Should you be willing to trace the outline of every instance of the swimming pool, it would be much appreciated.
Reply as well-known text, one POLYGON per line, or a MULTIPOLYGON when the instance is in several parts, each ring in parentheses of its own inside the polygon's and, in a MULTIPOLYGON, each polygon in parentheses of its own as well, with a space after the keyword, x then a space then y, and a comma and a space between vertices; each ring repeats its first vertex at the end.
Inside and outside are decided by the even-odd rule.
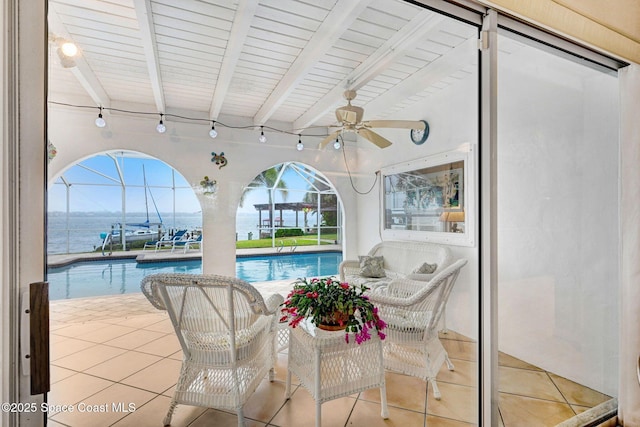
MULTIPOLYGON (((53 300, 122 294, 140 292, 140 281, 147 275, 157 273, 179 273, 200 274, 202 270, 201 260, 195 260, 151 263, 138 263, 133 259, 112 259, 98 261, 80 262, 61 267, 48 269, 47 279, 49 283, 49 299, 53 300)), ((343 258, 341 252, 318 252, 264 256, 238 257, 236 261, 236 276, 249 282, 293 279, 304 277, 338 275, 338 267, 343 258)))

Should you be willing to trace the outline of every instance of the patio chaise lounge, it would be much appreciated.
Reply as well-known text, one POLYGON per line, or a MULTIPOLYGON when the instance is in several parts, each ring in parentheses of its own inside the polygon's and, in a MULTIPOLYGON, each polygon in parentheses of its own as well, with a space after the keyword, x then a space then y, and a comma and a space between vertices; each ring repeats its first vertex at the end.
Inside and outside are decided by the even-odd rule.
POLYGON ((196 245, 198 245, 201 250, 202 246, 202 234, 201 234, 195 239, 190 239, 174 241, 173 244, 172 249, 172 253, 174 252, 176 248, 183 247, 184 249, 184 253, 185 253, 189 250, 191 246, 196 245))
POLYGON ((147 247, 151 248, 152 246, 157 251, 164 246, 169 246, 169 245, 173 246, 176 241, 180 241, 183 237, 187 231, 186 229, 182 230, 178 230, 173 236, 164 235, 160 240, 152 241, 146 241, 143 247, 143 250, 146 250, 147 247))

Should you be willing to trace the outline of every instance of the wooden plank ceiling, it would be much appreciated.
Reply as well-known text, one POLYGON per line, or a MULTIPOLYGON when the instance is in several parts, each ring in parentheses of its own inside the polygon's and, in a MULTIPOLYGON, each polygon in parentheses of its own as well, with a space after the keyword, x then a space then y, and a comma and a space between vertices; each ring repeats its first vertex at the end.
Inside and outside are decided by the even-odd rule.
POLYGON ((273 121, 290 123, 293 130, 335 124, 334 109, 345 104, 344 89, 356 89, 359 96, 352 103, 365 108, 365 119, 398 118, 397 113, 432 93, 469 76, 474 68, 476 29, 400 0, 49 0, 50 53, 49 86, 51 101, 162 112, 178 113, 216 120, 232 116, 250 118, 258 126, 273 121), (75 41, 81 51, 73 67, 64 68, 56 51, 62 39, 75 41))

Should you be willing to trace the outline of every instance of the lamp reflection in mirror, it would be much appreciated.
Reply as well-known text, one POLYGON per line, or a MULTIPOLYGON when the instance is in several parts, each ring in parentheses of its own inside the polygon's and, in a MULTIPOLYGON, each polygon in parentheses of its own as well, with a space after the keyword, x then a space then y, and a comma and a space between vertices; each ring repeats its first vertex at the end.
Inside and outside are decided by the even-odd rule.
POLYGON ((465 219, 465 211, 444 211, 440 216, 439 220, 444 223, 444 231, 447 232, 461 233, 465 231, 458 223, 464 223, 465 219))

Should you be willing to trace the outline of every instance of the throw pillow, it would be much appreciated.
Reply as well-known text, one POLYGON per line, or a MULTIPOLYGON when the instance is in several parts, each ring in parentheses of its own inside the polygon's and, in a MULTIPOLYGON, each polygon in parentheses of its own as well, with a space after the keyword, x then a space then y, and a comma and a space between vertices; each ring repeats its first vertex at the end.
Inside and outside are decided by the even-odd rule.
POLYGON ((417 274, 429 274, 434 273, 434 272, 437 268, 437 264, 430 264, 426 262, 424 262, 413 270, 412 273, 417 274))
POLYGON ((360 275, 364 277, 376 278, 385 277, 386 275, 384 269, 384 261, 382 256, 359 256, 360 270, 360 275))

